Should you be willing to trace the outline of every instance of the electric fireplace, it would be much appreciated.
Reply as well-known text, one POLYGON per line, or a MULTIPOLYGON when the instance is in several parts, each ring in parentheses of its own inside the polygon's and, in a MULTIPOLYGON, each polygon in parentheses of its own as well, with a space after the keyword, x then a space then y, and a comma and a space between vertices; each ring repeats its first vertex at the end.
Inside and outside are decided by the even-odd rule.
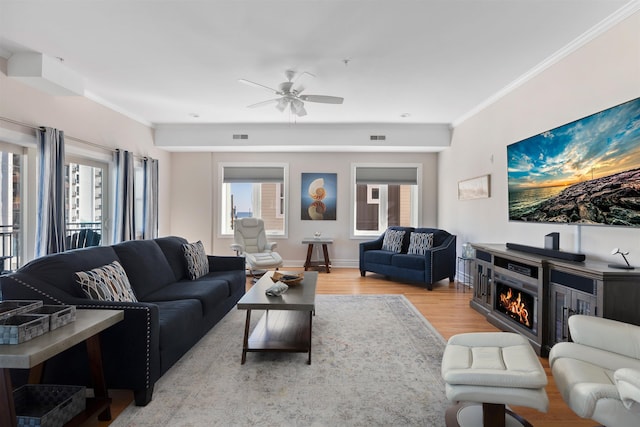
POLYGON ((495 311, 501 313, 521 327, 525 328, 535 334, 537 331, 537 319, 536 312, 537 296, 515 285, 501 281, 496 282, 495 305, 495 311))
POLYGON ((544 325, 538 323, 543 319, 542 310, 544 267, 542 263, 533 262, 529 263, 528 259, 516 259, 494 256, 494 272, 492 284, 492 293, 491 310, 487 315, 488 321, 503 330, 519 333, 527 338, 538 354, 542 351, 544 325))

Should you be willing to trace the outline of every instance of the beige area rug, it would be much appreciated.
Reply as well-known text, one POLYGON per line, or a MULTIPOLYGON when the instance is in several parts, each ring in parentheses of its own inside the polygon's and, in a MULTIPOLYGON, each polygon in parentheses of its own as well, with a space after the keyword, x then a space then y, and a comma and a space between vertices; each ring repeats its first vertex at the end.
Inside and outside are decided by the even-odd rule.
MULTIPOLYGON (((146 407, 130 406, 113 422, 113 426, 426 426, 444 426, 444 413, 449 404, 444 394, 444 383, 439 372, 445 341, 405 297, 397 295, 353 296, 318 295, 313 323, 312 364, 307 366, 307 353, 248 353, 246 365, 240 365, 245 312, 234 309, 156 383, 153 401, 146 407)), ((252 320, 261 317, 252 313, 252 320)))

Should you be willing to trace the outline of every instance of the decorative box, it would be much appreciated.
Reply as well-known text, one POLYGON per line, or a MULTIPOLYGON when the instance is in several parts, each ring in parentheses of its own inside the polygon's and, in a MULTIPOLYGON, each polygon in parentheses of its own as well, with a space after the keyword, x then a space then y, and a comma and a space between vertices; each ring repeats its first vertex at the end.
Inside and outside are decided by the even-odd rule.
POLYGON ((41 427, 58 427, 64 425, 86 408, 85 387, 64 385, 24 385, 13 391, 18 426, 41 427))
POLYGON ((53 331, 54 330, 71 322, 75 321, 76 315, 76 307, 69 305, 44 305, 29 311, 25 314, 43 314, 49 316, 49 330, 53 331))
POLYGON ((0 320, 11 316, 29 311, 43 305, 43 301, 33 300, 5 300, 0 302, 0 320))
POLYGON ((19 314, 0 320, 0 344, 19 344, 44 334, 49 331, 49 316, 40 314, 19 314))

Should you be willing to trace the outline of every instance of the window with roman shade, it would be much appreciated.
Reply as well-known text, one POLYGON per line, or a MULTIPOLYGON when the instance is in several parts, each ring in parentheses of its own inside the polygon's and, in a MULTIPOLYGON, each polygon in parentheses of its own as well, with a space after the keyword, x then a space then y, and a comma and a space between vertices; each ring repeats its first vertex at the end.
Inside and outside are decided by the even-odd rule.
POLYGON ((366 236, 379 235, 389 226, 417 226, 417 221, 419 217, 421 177, 422 173, 420 164, 396 164, 392 165, 384 164, 352 164, 353 191, 352 196, 354 208, 352 218, 352 236, 366 236))
POLYGON ((268 235, 286 235, 287 225, 287 217, 286 213, 287 199, 286 188, 288 188, 288 166, 284 164, 252 164, 220 164, 221 188, 221 222, 220 230, 222 235, 232 235, 235 220, 244 217, 255 217, 262 218, 265 223, 265 229, 268 235))

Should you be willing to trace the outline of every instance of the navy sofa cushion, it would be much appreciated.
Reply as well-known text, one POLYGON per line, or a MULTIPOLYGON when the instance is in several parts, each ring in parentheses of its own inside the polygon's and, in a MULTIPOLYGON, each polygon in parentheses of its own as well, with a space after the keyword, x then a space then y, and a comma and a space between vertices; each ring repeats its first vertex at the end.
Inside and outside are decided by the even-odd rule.
POLYGON ((175 236, 156 238, 155 240, 164 254, 174 273, 175 280, 181 280, 187 277, 186 264, 182 248, 183 244, 188 243, 187 239, 175 236))
POLYGON ((392 261, 392 257, 397 253, 393 252, 384 250, 372 250, 365 252, 365 262, 370 263, 382 264, 386 265, 390 265, 392 261))
POLYGON ((396 267, 417 270, 425 270, 425 259, 424 255, 406 254, 397 254, 392 257, 391 261, 391 265, 396 267))
POLYGON ((193 346, 193 339, 195 326, 201 324, 203 317, 202 305, 199 300, 193 299, 182 299, 180 300, 156 302, 159 309, 159 343, 161 372, 164 372, 172 366, 181 356, 193 346))
POLYGON ((162 288, 167 285, 175 281, 174 273, 170 265, 159 246, 154 240, 137 240, 133 241, 127 241, 113 246, 120 259, 138 299, 145 301, 147 295, 162 288))
POLYGON ((44 256, 33 260, 22 267, 20 270, 26 276, 33 276, 38 278, 45 283, 75 297, 84 299, 88 298, 76 281, 75 272, 82 271, 87 271, 97 267, 101 267, 114 261, 120 261, 115 251, 110 247, 92 247, 44 256))
POLYGON ((156 291, 146 295, 145 301, 149 302, 168 301, 172 301, 188 299, 194 299, 199 301, 202 306, 202 312, 205 316, 214 311, 220 303, 230 296, 229 291, 229 287, 226 281, 213 278, 204 279, 194 281, 186 280, 172 283, 163 287, 156 291))
POLYGON ((450 234, 443 230, 432 228, 416 228, 414 232, 427 233, 433 233, 434 237, 433 247, 441 246, 445 241, 450 234))

